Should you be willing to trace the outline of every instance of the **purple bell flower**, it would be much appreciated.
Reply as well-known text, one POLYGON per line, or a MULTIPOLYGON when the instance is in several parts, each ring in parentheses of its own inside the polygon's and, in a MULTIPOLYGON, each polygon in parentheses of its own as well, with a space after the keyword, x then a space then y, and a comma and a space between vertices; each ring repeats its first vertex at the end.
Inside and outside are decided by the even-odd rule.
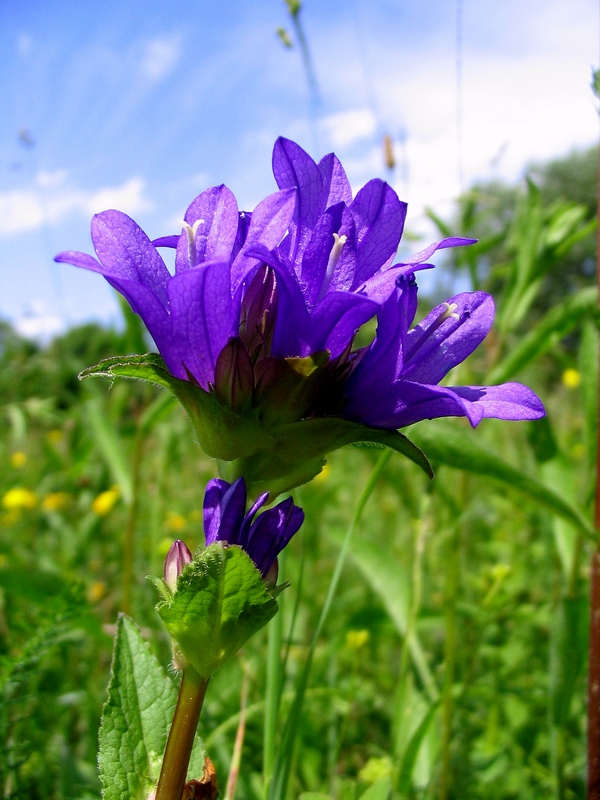
MULTIPOLYGON (((225 186, 212 187, 198 196, 187 209, 181 234, 151 241, 133 220, 119 211, 104 211, 92 219, 92 239, 97 257, 71 251, 60 253, 55 259, 101 273, 126 299, 145 322, 171 375, 156 381, 173 389, 188 411, 205 452, 221 461, 221 472, 232 480, 243 474, 253 491, 284 492, 318 474, 327 453, 352 441, 368 441, 369 428, 394 431, 424 419, 445 416, 466 416, 473 426, 486 416, 513 420, 537 419, 545 414, 538 396, 523 385, 440 387, 439 382, 480 344, 493 324, 493 300, 483 292, 461 293, 432 311, 422 322, 412 328, 417 306, 416 271, 434 266, 429 262, 436 250, 474 243, 474 239, 446 238, 395 264, 394 259, 403 230, 407 207, 388 184, 378 179, 369 182, 353 197, 344 169, 333 153, 317 163, 295 143, 280 137, 273 148, 273 171, 280 190, 261 201, 252 213, 239 212, 235 198, 225 186), (376 316, 378 333, 370 347, 353 350, 354 337, 361 326, 376 316), (161 247, 175 248, 175 273, 171 276, 159 251, 161 247)), ((244 537, 268 519, 266 511, 253 523, 244 521, 244 537)), ((256 560, 262 572, 265 557, 261 550, 256 560)), ((138 378, 136 371, 116 373, 138 378)))
POLYGON ((246 514, 247 493, 244 479, 240 478, 230 485, 226 480, 216 478, 208 483, 205 495, 203 516, 206 544, 207 546, 219 541, 232 545, 238 545, 245 550, 264 577, 272 575, 272 568, 278 556, 301 526, 304 519, 304 511, 295 505, 291 497, 256 516, 257 512, 268 500, 268 493, 262 493, 246 514))

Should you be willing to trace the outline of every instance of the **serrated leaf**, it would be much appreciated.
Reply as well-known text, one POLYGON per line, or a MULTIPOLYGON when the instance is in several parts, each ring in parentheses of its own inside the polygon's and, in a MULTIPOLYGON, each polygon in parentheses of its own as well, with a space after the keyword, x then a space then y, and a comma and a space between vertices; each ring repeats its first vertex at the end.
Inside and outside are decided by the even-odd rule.
MULTIPOLYGON (((177 698, 176 687, 152 654, 137 628, 129 618, 120 616, 118 623, 108 695, 103 711, 99 739, 99 755, 98 760, 104 800, 145 799, 158 780, 161 762, 177 698)), ((203 745, 197 736, 192 757, 192 769, 197 770, 204 760, 203 745)))
POLYGON ((577 508, 556 492, 536 478, 515 467, 490 450, 487 442, 478 442, 475 432, 466 433, 448 424, 428 424, 412 429, 412 436, 428 453, 434 463, 441 464, 495 479, 521 493, 529 499, 542 505, 571 523, 589 537, 595 539, 595 533, 592 525, 580 512, 577 508))
POLYGON ((235 656, 244 643, 270 620, 278 610, 278 606, 252 561, 242 548, 235 545, 226 547, 216 543, 203 550, 184 568, 177 582, 177 589, 171 601, 161 601, 156 608, 171 637, 175 640, 183 655, 201 676, 207 677, 235 656))
POLYGON ((197 433, 201 447, 211 457, 226 460, 245 458, 259 451, 268 449, 272 442, 270 434, 263 430, 253 416, 238 414, 220 403, 216 397, 191 381, 176 379, 168 371, 161 357, 156 354, 146 354, 106 359, 95 366, 82 370, 79 378, 96 377, 110 378, 121 377, 148 382, 168 389, 174 393, 187 412, 197 433))
POLYGON ((172 378, 160 356, 150 353, 151 354, 121 356, 104 359, 99 364, 86 368, 79 374, 79 378, 98 377, 112 379, 116 377, 121 377, 148 382, 166 388, 171 388, 171 382, 172 378))

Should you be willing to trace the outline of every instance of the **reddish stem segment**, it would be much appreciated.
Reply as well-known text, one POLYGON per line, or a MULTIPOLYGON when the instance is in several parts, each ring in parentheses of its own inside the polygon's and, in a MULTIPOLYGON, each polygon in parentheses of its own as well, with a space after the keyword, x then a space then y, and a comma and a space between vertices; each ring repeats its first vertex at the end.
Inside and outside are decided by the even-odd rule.
POLYGON ((159 780, 156 792, 155 800, 181 800, 186 780, 187 772, 199 718, 209 679, 201 677, 189 666, 184 672, 174 716, 166 747, 159 780))

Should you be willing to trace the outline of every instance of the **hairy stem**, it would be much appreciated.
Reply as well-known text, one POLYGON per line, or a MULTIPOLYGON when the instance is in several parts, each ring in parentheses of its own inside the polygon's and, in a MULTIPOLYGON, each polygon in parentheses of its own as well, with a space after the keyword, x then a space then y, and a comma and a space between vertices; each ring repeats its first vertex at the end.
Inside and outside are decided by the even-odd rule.
POLYGON ((184 671, 174 716, 166 747, 156 793, 155 800, 181 800, 195 735, 209 679, 201 677, 193 668, 188 667, 184 671))

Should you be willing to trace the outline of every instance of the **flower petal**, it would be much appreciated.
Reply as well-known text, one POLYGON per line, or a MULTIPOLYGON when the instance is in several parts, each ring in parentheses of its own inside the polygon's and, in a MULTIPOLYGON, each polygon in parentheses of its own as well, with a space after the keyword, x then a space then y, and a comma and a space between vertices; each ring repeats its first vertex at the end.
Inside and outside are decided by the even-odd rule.
POLYGON ((54 261, 60 263, 68 263, 75 266, 97 272, 101 274, 109 273, 98 260, 92 256, 78 251, 64 251, 54 256, 54 261))
POLYGON ((310 316, 309 330, 310 334, 310 351, 329 350, 332 359, 337 357, 348 347, 359 328, 376 314, 379 307, 376 303, 360 295, 344 292, 329 292, 317 306, 310 316))
POLYGON ((319 204, 322 209, 326 210, 331 206, 340 202, 350 205, 352 201, 352 193, 350 185, 344 169, 338 158, 332 152, 321 159, 318 165, 321 176, 323 182, 319 204))
POLYGON ((460 363, 477 348, 490 330, 494 315, 494 304, 491 296, 483 292, 473 292, 456 295, 437 307, 408 334, 403 376, 413 381, 426 384, 436 384, 455 366, 460 363))
POLYGON ((289 227, 293 216, 296 202, 296 193, 294 189, 286 189, 269 196, 259 203, 252 213, 244 246, 235 259, 232 266, 231 273, 232 290, 235 291, 251 269, 257 265, 257 259, 246 254, 248 250, 262 244, 268 251, 274 249, 281 241, 289 227))
POLYGON ((205 390, 214 380, 214 371, 218 355, 230 337, 235 335, 239 320, 239 311, 236 315, 231 295, 228 264, 211 262, 190 270, 182 271, 172 278, 168 287, 173 333, 173 337, 182 342, 182 352, 185 360, 174 374, 179 378, 182 369, 186 367, 205 390))
POLYGON ((474 404, 482 409, 484 417, 508 420, 533 420, 545 416, 545 409, 539 397, 527 387, 519 383, 512 382, 495 386, 469 386, 449 387, 458 396, 474 404))
POLYGON ((199 221, 195 238, 195 264, 190 264, 187 235, 182 235, 179 240, 176 258, 176 272, 196 266, 210 260, 229 260, 237 234, 239 217, 236 199, 231 191, 223 184, 202 192, 189 206, 184 217, 185 222, 192 226, 199 221))
POLYGON ((145 233, 129 216, 119 211, 109 210, 95 215, 92 220, 91 227, 92 240, 99 259, 105 271, 105 276, 111 275, 123 279, 136 281, 152 290, 163 304, 167 308, 167 283, 171 276, 162 258, 145 233))
POLYGON ((354 287, 358 286, 373 275, 396 251, 402 234, 407 208, 407 204, 400 201, 395 192, 388 184, 377 178, 366 184, 358 193, 350 208, 356 223, 356 273, 354 279, 354 287))
POLYGON ((430 244, 424 249, 413 255, 401 262, 403 265, 414 264, 418 264, 427 261, 438 249, 442 249, 460 246, 464 246, 477 243, 477 239, 457 237, 448 237, 438 242, 430 244))
POLYGON ((309 243, 304 251, 299 274, 299 283, 309 305, 314 305, 322 292, 323 285, 335 240, 333 234, 339 231, 342 218, 343 204, 339 203, 331 208, 320 217, 316 224, 309 243))
POLYGON ((264 577, 279 554, 289 542, 292 537, 300 528, 304 519, 304 512, 300 508, 295 506, 291 497, 278 504, 279 505, 260 514, 251 529, 248 546, 248 553, 264 577))
POLYGON ((110 285, 122 294, 129 303, 133 311, 140 316, 162 353, 162 348, 171 338, 171 324, 169 314, 152 290, 134 280, 123 279, 115 276, 105 275, 106 279, 110 285))
POLYGON ((431 419, 449 416, 466 416, 474 428, 484 416, 483 408, 467 399, 460 396, 452 389, 445 387, 427 385, 401 380, 392 389, 392 394, 395 394, 395 407, 394 411, 385 427, 401 428, 425 419, 431 419))
POLYGON ((223 479, 217 478, 209 481, 206 489, 203 508, 203 520, 205 536, 207 546, 217 541, 224 541, 230 543, 237 543, 237 537, 244 518, 246 502, 246 486, 243 478, 240 478, 231 485, 223 479))

